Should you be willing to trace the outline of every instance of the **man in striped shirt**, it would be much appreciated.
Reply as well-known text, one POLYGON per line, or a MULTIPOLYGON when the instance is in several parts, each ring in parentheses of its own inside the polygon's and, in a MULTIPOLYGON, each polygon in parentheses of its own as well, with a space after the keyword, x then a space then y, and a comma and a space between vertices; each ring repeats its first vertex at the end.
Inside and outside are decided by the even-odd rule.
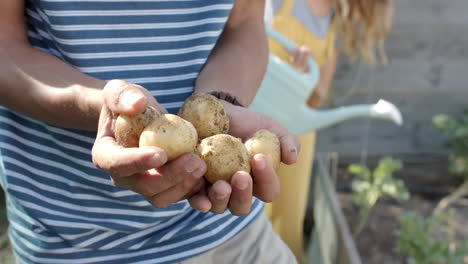
MULTIPOLYGON (((246 106, 251 102, 264 74, 267 57, 267 48, 263 22, 263 1, 233 0, 166 1, 156 0, 1 0, 0 5, 0 143, 4 167, 0 182, 6 193, 10 236, 14 252, 20 263, 246 263, 295 263, 291 253, 274 233, 262 214, 262 201, 272 201, 279 193, 279 184, 273 169, 263 156, 258 154, 252 162, 253 173, 236 172, 231 183, 221 181, 209 187, 202 178, 207 166, 195 155, 187 154, 169 163, 163 150, 156 148, 122 148, 115 143, 111 126, 116 114, 137 114, 147 105, 153 105, 163 111, 175 113, 189 94, 216 91, 228 92, 246 106), (152 168, 158 168, 158 175, 151 175, 152 168)), ((283 163, 294 163, 299 147, 295 137, 273 120, 244 108, 225 102, 231 125, 230 135, 243 138, 264 127, 275 132, 281 140, 283 163)))

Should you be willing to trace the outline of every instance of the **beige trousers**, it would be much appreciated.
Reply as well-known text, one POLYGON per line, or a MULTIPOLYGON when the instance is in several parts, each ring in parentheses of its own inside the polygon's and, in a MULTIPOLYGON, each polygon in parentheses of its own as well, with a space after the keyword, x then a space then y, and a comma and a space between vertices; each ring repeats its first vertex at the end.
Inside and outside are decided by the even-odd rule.
MULTIPOLYGON (((273 230, 271 224, 263 212, 258 218, 245 229, 234 237, 220 246, 210 251, 178 263, 179 264, 297 264, 295 257, 287 246, 273 230)), ((16 259, 16 264, 21 264, 22 262, 16 259)))
POLYGON ((201 255, 192 258, 179 263, 181 264, 297 264, 295 257, 287 246, 273 230, 271 224, 263 213, 255 222, 251 223, 247 228, 230 240, 218 247, 201 255))

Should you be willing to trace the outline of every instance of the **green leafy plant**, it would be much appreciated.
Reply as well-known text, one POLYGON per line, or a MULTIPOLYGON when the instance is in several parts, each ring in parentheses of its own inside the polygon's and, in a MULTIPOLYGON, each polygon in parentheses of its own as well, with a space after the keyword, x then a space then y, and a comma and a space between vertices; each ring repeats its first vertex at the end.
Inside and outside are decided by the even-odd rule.
POLYGON ((402 163, 400 160, 389 157, 385 157, 380 159, 378 164, 372 173, 366 166, 358 164, 351 164, 348 168, 349 172, 356 175, 357 177, 352 183, 353 196, 355 202, 359 207, 359 222, 353 234, 357 236, 361 233, 367 222, 371 212, 375 205, 381 197, 387 196, 392 198, 405 200, 409 198, 409 193, 403 181, 392 176, 394 172, 402 168, 402 163))
POLYGON ((433 213, 438 214, 450 205, 462 197, 468 194, 468 109, 462 113, 461 117, 455 117, 450 115, 442 114, 434 116, 432 122, 435 127, 449 136, 446 146, 450 149, 448 170, 455 175, 459 175, 464 178, 464 181, 456 190, 440 201, 433 213))
POLYGON ((457 246, 454 242, 454 236, 450 226, 450 220, 453 216, 450 214, 433 215, 427 218, 425 218, 412 212, 409 212, 397 218, 401 227, 396 231, 396 246, 395 251, 406 257, 406 263, 411 264, 463 264, 468 254, 468 239, 457 246))

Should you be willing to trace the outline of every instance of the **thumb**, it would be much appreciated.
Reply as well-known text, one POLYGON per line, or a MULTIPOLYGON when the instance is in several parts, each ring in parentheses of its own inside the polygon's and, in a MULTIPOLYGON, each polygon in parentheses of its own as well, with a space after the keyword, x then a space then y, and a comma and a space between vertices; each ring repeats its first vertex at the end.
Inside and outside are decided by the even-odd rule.
POLYGON ((143 111, 148 104, 148 99, 143 91, 141 87, 128 83, 122 80, 110 80, 106 85, 103 90, 104 102, 107 107, 114 113, 124 114, 129 115, 135 115, 143 111))

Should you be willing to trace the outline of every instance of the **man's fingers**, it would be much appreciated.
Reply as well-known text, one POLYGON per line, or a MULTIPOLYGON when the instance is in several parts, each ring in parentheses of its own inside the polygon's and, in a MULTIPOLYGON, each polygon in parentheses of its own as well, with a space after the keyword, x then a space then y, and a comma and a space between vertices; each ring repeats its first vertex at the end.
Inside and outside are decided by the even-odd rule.
POLYGON ((241 171, 234 173, 231 182, 232 191, 229 203, 229 208, 232 214, 239 216, 247 214, 251 210, 252 196, 252 190, 253 186, 252 177, 248 173, 241 171))
POLYGON ((206 165, 195 154, 191 153, 190 154, 186 154, 172 161, 157 169, 148 171, 144 176, 140 176, 135 186, 132 186, 132 190, 149 197, 153 196, 169 189, 181 183, 189 177, 200 178, 204 173, 205 168, 202 167, 206 165))
POLYGON ((142 89, 142 88, 132 84, 126 82, 122 80, 111 80, 105 85, 103 92, 105 105, 114 113, 124 114, 131 115, 136 115, 143 111, 143 110, 148 104, 148 97, 142 89))
POLYGON ((275 134, 278 138, 280 142, 281 158, 281 162, 288 164, 292 164, 296 162, 300 149, 300 142, 297 137, 292 134, 284 127, 278 123, 278 122, 271 118, 265 116, 257 123, 261 125, 260 127, 267 129, 275 134))
POLYGON ((297 137, 296 137, 289 133, 284 133, 286 134, 279 135, 277 134, 279 138, 280 142, 281 150, 281 161, 286 164, 292 164, 296 162, 300 149, 300 143, 297 137))
POLYGON ((167 184, 174 185, 182 181, 186 177, 192 175, 197 178, 201 178, 204 174, 206 170, 206 165, 196 154, 192 153, 187 153, 174 160, 173 160, 164 166, 158 169, 158 172, 166 178, 167 184))
POLYGON ((97 167, 114 177, 123 177, 146 171, 150 169, 161 167, 167 162, 167 155, 163 150, 155 147, 141 148, 123 148, 117 145, 112 145, 113 139, 109 137, 104 137, 104 138, 97 140, 93 148, 93 161, 96 166, 97 167), (106 154, 107 153, 112 153, 112 155, 106 154))
POLYGON ((251 164, 252 166, 252 176, 253 174, 255 185, 254 183, 253 195, 265 202, 271 202, 275 200, 279 194, 280 190, 280 184, 277 176, 273 168, 266 158, 264 154, 258 154, 253 157, 251 164))
POLYGON ((199 192, 192 196, 188 199, 189 203, 192 207, 193 208, 201 212, 205 213, 211 210, 212 204, 206 193, 205 188, 202 188, 199 192))
POLYGON ((143 195, 148 199, 163 192, 171 190, 174 194, 165 193, 163 197, 155 206, 162 208, 166 206, 164 201, 169 200, 177 201, 185 197, 194 187, 197 181, 201 179, 206 170, 206 166, 203 162, 194 170, 189 172, 184 165, 188 163, 199 162, 196 158, 193 158, 194 154, 186 154, 177 159, 170 162, 159 168, 152 169, 125 177, 114 176, 113 180, 116 185, 120 187, 125 187, 143 195))
POLYGON ((98 126, 97 134, 96 138, 98 140, 103 137, 109 136, 113 136, 112 126, 113 124, 112 114, 108 108, 104 105, 101 110, 100 115, 98 126))
POLYGON ((284 127, 272 118, 255 112, 248 108, 234 106, 228 103, 223 104, 227 110, 230 120, 229 134, 233 135, 240 138, 245 139, 249 138, 255 132, 261 129, 267 129, 277 135, 280 141, 281 149, 281 159, 283 163, 290 164, 295 163, 300 149, 300 143, 297 137, 293 135, 284 127), (244 117, 249 116, 249 119, 244 117))
POLYGON ((281 161, 286 164, 292 164, 296 162, 300 149, 300 143, 299 139, 288 131, 288 130, 273 119, 265 117, 265 125, 264 127, 274 133, 278 138, 280 142, 281 157, 281 161))
POLYGON ((212 207, 210 211, 214 213, 220 214, 224 213, 227 208, 232 190, 230 184, 225 181, 221 180, 219 180, 214 183, 209 190, 208 195, 209 198, 212 204, 212 207))
POLYGON ((171 187, 170 188, 151 197, 149 201, 156 207, 161 209, 165 208, 173 203, 180 201, 194 193, 200 191, 203 186, 204 188, 204 181, 202 177, 206 171, 206 166, 202 166, 188 176, 181 182, 171 187))

